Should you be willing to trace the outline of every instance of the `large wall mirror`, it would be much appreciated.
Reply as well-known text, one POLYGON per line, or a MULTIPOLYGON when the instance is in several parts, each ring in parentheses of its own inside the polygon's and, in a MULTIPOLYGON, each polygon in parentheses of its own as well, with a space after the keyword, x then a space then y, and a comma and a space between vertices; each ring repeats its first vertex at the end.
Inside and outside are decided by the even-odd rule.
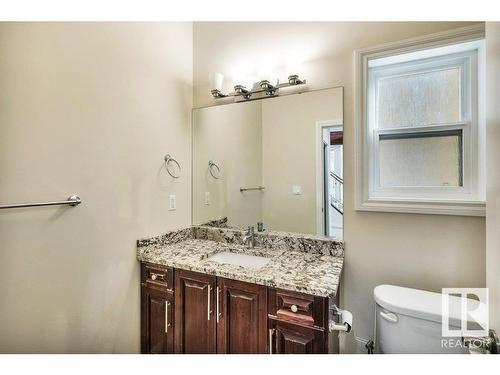
POLYGON ((320 235, 342 239, 343 219, 343 87, 338 87, 260 100, 202 108, 193 110, 193 185, 192 190, 193 224, 207 224, 240 228, 257 227, 257 222, 262 222, 265 230, 272 230, 320 235))

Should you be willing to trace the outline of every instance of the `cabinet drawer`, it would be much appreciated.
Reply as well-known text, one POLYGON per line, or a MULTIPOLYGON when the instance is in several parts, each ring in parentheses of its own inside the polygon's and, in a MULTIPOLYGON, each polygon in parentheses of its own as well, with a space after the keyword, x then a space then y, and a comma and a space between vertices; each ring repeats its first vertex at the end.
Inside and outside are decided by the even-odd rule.
POLYGON ((282 321, 294 323, 306 326, 323 328, 325 325, 325 315, 328 306, 323 297, 317 297, 305 294, 277 289, 269 290, 269 303, 268 308, 271 315, 282 321))
POLYGON ((173 269, 168 267, 163 266, 149 263, 142 263, 141 272, 141 282, 146 286, 164 290, 172 292, 174 288, 174 278, 173 269))

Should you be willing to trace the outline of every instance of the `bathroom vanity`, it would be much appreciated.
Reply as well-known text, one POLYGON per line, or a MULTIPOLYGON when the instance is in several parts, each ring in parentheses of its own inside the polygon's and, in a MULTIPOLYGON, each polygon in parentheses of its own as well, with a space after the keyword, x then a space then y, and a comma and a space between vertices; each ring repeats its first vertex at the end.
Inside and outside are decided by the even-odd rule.
MULTIPOLYGON (((192 200, 192 227, 156 237, 138 241, 138 259, 141 263, 141 352, 150 353, 338 353, 338 329, 344 329, 345 325, 336 326, 339 283, 344 257, 344 246, 342 240, 343 198, 342 160, 343 88, 328 89, 251 101, 193 109, 192 200)), ((174 154, 165 156, 165 174, 173 179, 185 178, 174 154)))
POLYGON ((334 321, 329 307, 337 303, 340 277, 343 265, 344 248, 342 242, 312 236, 275 232, 255 235, 255 247, 249 248, 243 245, 244 230, 196 226, 152 238, 138 241, 138 259, 141 263, 141 353, 337 353, 338 349, 337 332, 329 332, 329 324, 334 321), (267 259, 264 263, 254 262, 252 257, 267 259), (228 253, 236 256, 226 258, 228 253), (222 258, 213 256, 223 254, 222 258))

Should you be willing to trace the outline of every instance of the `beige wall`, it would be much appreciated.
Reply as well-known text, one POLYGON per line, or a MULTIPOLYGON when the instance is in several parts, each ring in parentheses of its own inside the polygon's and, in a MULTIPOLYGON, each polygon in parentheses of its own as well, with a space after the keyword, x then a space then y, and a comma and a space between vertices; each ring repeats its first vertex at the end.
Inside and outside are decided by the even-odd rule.
POLYGON ((490 324, 499 334, 500 330, 500 170, 499 166, 500 154, 500 108, 498 104, 498 99, 500 95, 500 22, 486 22, 486 80, 487 84, 486 103, 486 144, 487 155, 486 159, 487 187, 487 215, 486 222, 487 228, 486 261, 487 286, 490 290, 490 324))
POLYGON ((485 218, 474 217, 357 212, 354 207, 353 49, 361 48, 467 25, 463 23, 262 23, 250 25, 225 23, 194 23, 194 45, 194 101, 196 106, 213 105, 208 86, 208 72, 219 71, 227 76, 231 75, 232 67, 244 63, 249 65, 272 60, 265 55, 284 55, 289 51, 299 51, 305 62, 301 71, 312 89, 344 85, 344 92, 345 222, 346 261, 344 273, 343 305, 353 311, 355 322, 354 335, 371 339, 373 330, 373 304, 372 291, 377 284, 388 283, 437 291, 444 287, 485 286, 485 218), (251 29, 251 33, 234 33, 247 27, 251 29))
POLYGON ((258 191, 241 193, 239 189, 243 186, 249 187, 262 185, 262 109, 260 100, 248 103, 234 104, 209 108, 194 109, 193 114, 193 223, 198 224, 224 217, 228 217, 230 226, 244 227, 255 224, 262 219, 262 193, 258 191), (219 179, 214 179, 209 172, 208 165, 209 159, 217 163, 221 171, 219 179), (205 192, 210 192, 210 205, 205 205, 205 192))
POLYGON ((76 208, 50 207, 0 211, 0 352, 104 352, 133 353, 139 351, 139 268, 135 253, 136 239, 190 224, 190 115, 192 104, 192 23, 100 23, 2 23, 0 27, 0 188, 0 203, 64 199, 72 193, 78 193, 84 202, 76 208), (182 177, 175 181, 167 176, 162 166, 162 157, 169 152, 182 164, 182 177), (168 194, 177 194, 177 211, 168 211, 168 194))
POLYGON ((322 147, 319 142, 323 134, 317 132, 318 122, 331 121, 337 124, 342 124, 342 87, 328 90, 320 90, 304 94, 285 96, 262 102, 262 120, 263 135, 262 139, 263 159, 263 184, 266 188, 263 198, 263 221, 267 227, 277 230, 317 234, 317 164, 318 148, 322 147), (301 195, 293 195, 292 190, 292 185, 299 185, 301 189, 301 195))
MULTIPOLYGON (((19 202, 58 199, 77 192, 84 202, 76 208, 45 208, 0 211, 0 352, 137 352, 139 348, 139 272, 135 256, 135 242, 137 238, 188 225, 190 221, 190 112, 194 95, 196 106, 212 105, 207 82, 208 71, 221 71, 228 75, 234 65, 251 59, 265 61, 268 54, 299 50, 306 61, 303 73, 312 88, 345 86, 345 219, 346 265, 344 277, 344 305, 355 314, 355 335, 371 338, 373 313, 372 288, 379 283, 391 283, 434 290, 447 286, 483 286, 485 282, 485 221, 481 218, 357 212, 353 210, 353 128, 352 53, 354 49, 461 26, 464 23, 261 23, 249 33, 233 33, 235 25, 222 23, 188 23, 46 24, 0 23, 0 103, 0 202, 19 202), (162 156, 168 152, 178 159, 184 169, 179 180, 169 178, 162 167, 162 156), (169 194, 177 194, 177 211, 168 211, 169 194)), ((496 257, 498 246, 493 245, 487 254, 496 257)), ((497 225, 489 207, 489 225, 497 225)))

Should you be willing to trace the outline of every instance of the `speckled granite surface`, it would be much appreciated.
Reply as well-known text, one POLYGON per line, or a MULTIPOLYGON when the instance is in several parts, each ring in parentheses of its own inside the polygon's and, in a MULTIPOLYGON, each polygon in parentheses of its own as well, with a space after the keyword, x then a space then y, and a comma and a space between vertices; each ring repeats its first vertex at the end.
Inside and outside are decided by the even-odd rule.
MULTIPOLYGON (((317 254, 339 256, 343 257, 344 253, 344 245, 342 241, 337 241, 311 235, 283 232, 269 231, 263 232, 255 232, 255 246, 270 249, 290 250, 304 252, 308 252, 317 254)), ((242 239, 245 235, 245 231, 229 228, 222 228, 199 226, 195 226, 193 234, 195 238, 204 239, 227 243, 242 244, 242 239)))
MULTIPOLYGON (((327 241, 331 243, 332 241, 335 242, 337 247, 343 247, 343 241, 339 240, 335 238, 326 238, 323 236, 319 236, 301 233, 296 233, 279 231, 267 230, 267 229, 263 232, 259 232, 255 231, 255 235, 264 235, 276 237, 288 237, 291 239, 296 239, 301 238, 311 240, 327 241)), ((196 227, 210 227, 216 229, 224 229, 242 231, 246 231, 246 228, 237 227, 233 225, 230 225, 227 217, 223 217, 221 218, 212 220, 202 224, 194 225, 196 227)))
POLYGON ((223 277, 325 297, 336 296, 343 264, 343 243, 336 241, 330 241, 312 236, 294 235, 272 232, 256 236, 256 248, 248 249, 241 244, 244 232, 232 229, 205 227, 192 227, 148 239, 139 240, 137 254, 139 260, 223 277), (215 253, 224 251, 269 257, 269 263, 260 269, 254 269, 210 261, 206 259, 215 253))

